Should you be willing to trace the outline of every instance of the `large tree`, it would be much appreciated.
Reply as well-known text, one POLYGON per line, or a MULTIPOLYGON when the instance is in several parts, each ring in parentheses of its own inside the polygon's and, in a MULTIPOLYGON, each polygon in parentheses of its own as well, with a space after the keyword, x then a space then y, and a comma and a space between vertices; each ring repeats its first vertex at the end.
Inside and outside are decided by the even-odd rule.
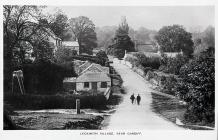
POLYGON ((100 47, 100 48, 105 50, 112 42, 112 40, 114 37, 116 31, 118 27, 116 26, 106 26, 102 27, 98 27, 96 28, 97 38, 98 47, 100 47))
POLYGON ((156 34, 156 39, 159 45, 160 45, 160 49, 164 52, 178 52, 182 50, 185 55, 190 56, 193 52, 193 44, 192 37, 191 33, 187 32, 182 26, 178 25, 175 25, 171 26, 165 26, 163 27, 159 30, 157 36, 156 34))
POLYGON ((53 31, 55 35, 63 40, 70 40, 72 36, 72 35, 69 31, 69 27, 68 18, 66 14, 65 14, 60 10, 58 11, 54 14, 45 16, 44 18, 40 20, 40 22, 49 28, 53 31))
POLYGON ((115 56, 119 58, 123 58, 126 50, 128 52, 135 51, 134 47, 134 43, 131 40, 131 39, 128 34, 129 34, 129 27, 125 17, 123 17, 121 21, 121 23, 116 31, 114 41, 116 42, 113 45, 109 46, 108 51, 108 52, 113 54, 115 56))
POLYGON ((214 48, 215 46, 215 28, 211 26, 209 26, 202 32, 193 33, 194 49, 194 54, 197 56, 199 56, 201 53, 202 52, 211 47, 214 48))
POLYGON ((80 53, 85 53, 92 54, 92 52, 93 48, 97 47, 97 39, 95 30, 95 26, 93 22, 87 17, 83 16, 78 16, 80 17, 72 18, 70 20, 70 27, 73 33, 78 40, 78 41, 80 48, 80 53))
MULTIPOLYGON (((8 5, 4 5, 4 10, 3 14, 4 16, 3 20, 4 44, 4 75, 6 82, 10 82, 13 66, 16 66, 21 64, 24 62, 25 54, 28 49, 36 47, 39 42, 44 42, 46 38, 47 34, 47 31, 42 24, 39 24, 38 20, 42 17, 41 10, 44 7, 33 6, 29 6, 25 5, 21 6, 8 5)), ((5 88, 10 88, 10 84, 6 83, 5 83, 7 87, 5 88)))

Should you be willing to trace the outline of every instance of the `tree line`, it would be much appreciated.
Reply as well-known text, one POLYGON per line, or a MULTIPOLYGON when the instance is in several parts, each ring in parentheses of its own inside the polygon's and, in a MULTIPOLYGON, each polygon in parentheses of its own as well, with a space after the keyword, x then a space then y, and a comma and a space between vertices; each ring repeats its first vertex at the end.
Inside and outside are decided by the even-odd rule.
POLYGON ((93 49, 97 46, 96 39, 95 26, 91 20, 87 17, 82 16, 69 19, 63 12, 57 11, 55 14, 47 15, 43 13, 44 6, 40 6, 24 5, 20 6, 16 5, 3 5, 3 24, 4 46, 4 67, 5 87, 10 89, 11 78, 12 72, 15 68, 24 66, 23 65, 28 61, 24 58, 26 54, 31 53, 30 55, 34 56, 36 60, 40 59, 53 61, 55 60, 54 55, 49 42, 49 37, 54 35, 64 40, 73 40, 77 39, 80 46, 80 52, 91 54, 93 49))

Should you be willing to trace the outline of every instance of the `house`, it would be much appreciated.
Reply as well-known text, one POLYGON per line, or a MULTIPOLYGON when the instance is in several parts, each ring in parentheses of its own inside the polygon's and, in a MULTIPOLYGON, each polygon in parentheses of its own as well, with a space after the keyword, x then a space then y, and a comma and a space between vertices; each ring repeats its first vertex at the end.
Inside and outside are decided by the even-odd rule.
MULTIPOLYGON (((44 29, 46 30, 46 33, 42 34, 41 35, 42 39, 43 38, 47 41, 48 41, 50 48, 52 50, 53 56, 56 51, 57 51, 58 47, 61 47, 62 45, 62 40, 56 36, 53 32, 53 31, 48 28, 44 29)), ((30 43, 26 42, 24 42, 23 47, 25 47, 26 52, 25 55, 25 59, 29 59, 33 61, 35 60, 36 56, 31 55, 33 54, 33 47, 30 43)))
POLYGON ((49 32, 48 41, 50 46, 54 54, 57 50, 59 46, 60 48, 62 45, 62 40, 55 35, 52 31, 49 32))
POLYGON ((98 64, 88 62, 87 60, 85 63, 84 63, 79 67, 76 70, 78 77, 69 77, 64 79, 63 82, 64 89, 67 91, 74 91, 72 90, 81 91, 91 91, 95 93, 100 92, 105 92, 111 85, 111 79, 109 75, 109 69, 108 67, 104 67, 98 64))
POLYGON ((78 41, 64 41, 62 42, 63 46, 64 47, 71 50, 76 50, 78 55, 79 53, 80 55, 79 49, 79 45, 78 41))

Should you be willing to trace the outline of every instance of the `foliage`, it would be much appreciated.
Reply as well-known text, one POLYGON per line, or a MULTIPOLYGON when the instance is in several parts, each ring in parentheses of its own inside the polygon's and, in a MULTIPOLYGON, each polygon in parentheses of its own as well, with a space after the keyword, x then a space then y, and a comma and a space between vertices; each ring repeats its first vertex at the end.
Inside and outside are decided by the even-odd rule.
POLYGON ((70 57, 65 57, 65 61, 68 62, 74 61, 74 60, 89 61, 93 63, 95 63, 99 64, 103 66, 105 66, 105 62, 101 59, 97 58, 99 57, 88 55, 74 55, 70 57))
POLYGON ((80 47, 80 51, 78 52, 83 53, 92 54, 92 52, 93 48, 97 47, 97 39, 95 30, 95 26, 93 22, 87 17, 83 16, 80 16, 76 18, 72 18, 69 20, 70 24, 70 28, 74 34, 78 41, 80 47))
POLYGON ((188 60, 188 57, 184 56, 179 54, 180 55, 178 55, 174 58, 167 57, 166 55, 163 55, 161 59, 161 65, 159 69, 160 70, 166 73, 169 73, 178 75, 181 67, 188 62, 189 58, 188 60))
POLYGON ((138 65, 142 65, 144 68, 149 67, 153 69, 158 69, 160 65, 160 58, 158 57, 147 57, 145 54, 141 53, 135 53, 134 55, 137 59, 136 66, 138 65))
POLYGON ((53 51, 51 47, 50 49, 50 45, 48 41, 47 41, 41 40, 43 41, 37 42, 34 44, 38 47, 34 47, 33 50, 32 56, 35 57, 36 61, 38 59, 53 60, 53 51))
MULTIPOLYGON (((116 31, 118 28, 118 26, 104 26, 102 27, 96 27, 97 39, 98 47, 100 47, 102 49, 106 49, 113 43, 113 39, 115 35, 116 31)), ((140 29, 134 30, 133 28, 129 27, 129 31, 128 33, 129 37, 135 40, 140 43, 150 43, 154 42, 154 37, 156 33, 156 31, 152 30, 142 27, 138 28, 140 29)))
POLYGON ((47 45, 41 45, 42 44, 46 44, 48 33, 46 29, 43 25, 38 22, 41 19, 42 15, 41 9, 44 8, 40 6, 22 5, 24 6, 10 5, 4 5, 3 8, 3 24, 4 46, 4 64, 5 82, 7 83, 4 83, 6 87, 5 90, 9 90, 7 89, 10 88, 11 75, 12 73, 13 67, 17 66, 22 65, 25 60, 25 55, 29 49, 33 48, 33 50, 37 50, 37 49, 39 43, 42 50, 43 47, 47 47, 47 45))
POLYGON ((58 11, 54 14, 53 15, 49 15, 40 19, 40 22, 53 31, 56 36, 63 40, 69 40, 72 36, 73 35, 68 32, 69 28, 68 17, 63 12, 59 10, 60 11, 58 11))
POLYGON ((68 63, 56 64, 51 62, 47 60, 42 59, 36 61, 32 64, 27 64, 23 66, 24 82, 24 86, 27 93, 34 94, 42 94, 50 92, 50 94, 54 94, 56 90, 57 91, 62 89, 62 84, 64 77, 76 76, 76 75, 73 68, 73 63, 68 63))
POLYGON ((207 49, 209 50, 203 52, 199 57, 197 57, 185 65, 180 69, 180 75, 181 79, 176 86, 176 95, 184 100, 188 103, 188 110, 186 114, 186 119, 192 121, 208 122, 212 122, 214 121, 215 97, 215 68, 214 61, 215 63, 214 53, 213 49, 207 49))
POLYGON ((205 31, 199 33, 195 33, 193 34, 194 46, 194 53, 197 57, 198 54, 199 56, 201 52, 204 51, 210 47, 215 47, 215 28, 211 26, 210 26, 208 27, 204 30, 205 31))
POLYGON ((94 96, 86 94, 87 95, 76 95, 66 94, 46 95, 35 95, 28 94, 24 95, 8 95, 4 96, 4 101, 8 103, 15 109, 32 109, 30 110, 37 109, 69 109, 76 108, 76 99, 80 99, 80 106, 82 109, 85 108, 93 108, 97 109, 100 108, 104 108, 106 104, 106 100, 104 96, 105 95, 98 95, 94 96))
POLYGON ((105 63, 109 61, 108 57, 105 51, 100 50, 96 55, 96 57, 100 60, 102 60, 102 63, 105 63))
POLYGON ((115 39, 114 37, 115 44, 109 46, 108 49, 108 53, 113 55, 120 59, 124 57, 125 51, 130 52, 135 51, 134 47, 134 43, 132 42, 130 37, 128 35, 129 27, 125 17, 123 18, 122 19, 121 24, 120 24, 118 29, 116 30, 115 39))
POLYGON ((129 36, 135 40, 137 40, 138 43, 153 43, 155 40, 154 36, 156 35, 157 31, 148 29, 144 27, 141 27, 136 30, 135 30, 130 27, 129 32, 129 36))
POLYGON ((165 26, 163 27, 159 30, 157 36, 156 34, 156 39, 158 43, 159 44, 162 51, 167 52, 179 52, 182 50, 185 55, 190 56, 193 52, 193 44, 192 37, 191 33, 187 32, 182 26, 178 25, 175 25, 171 26, 165 26))
POLYGON ((114 37, 115 33, 117 29, 117 26, 106 26, 102 27, 96 27, 97 41, 98 47, 105 50, 105 48, 106 50, 111 43, 112 45, 112 41, 114 37))
POLYGON ((67 48, 61 47, 59 47, 55 53, 55 58, 56 62, 60 64, 63 63, 68 62, 70 57, 77 55, 77 51, 76 50, 72 50, 67 48))

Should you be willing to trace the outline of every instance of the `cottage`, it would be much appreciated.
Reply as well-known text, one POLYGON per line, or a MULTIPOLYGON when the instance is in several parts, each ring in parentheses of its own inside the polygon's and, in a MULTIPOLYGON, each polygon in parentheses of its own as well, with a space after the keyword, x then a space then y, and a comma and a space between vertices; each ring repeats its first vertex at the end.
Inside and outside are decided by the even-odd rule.
POLYGON ((48 39, 49 44, 54 54, 57 50, 59 46, 60 48, 62 45, 62 40, 56 36, 55 36, 53 32, 51 31, 49 36, 48 39))
POLYGON ((109 69, 108 67, 104 67, 98 64, 92 63, 91 63, 87 61, 78 68, 77 71, 78 77, 71 77, 65 78, 63 82, 64 88, 65 90, 70 91, 76 90, 77 91, 94 91, 96 94, 97 90, 99 92, 105 92, 106 90, 106 89, 110 88, 111 84, 111 79, 109 75, 109 69))
MULTIPOLYGON (((41 34, 42 38, 45 38, 46 41, 48 41, 49 45, 50 48, 54 56, 54 54, 57 50, 59 46, 60 48, 62 45, 62 40, 55 35, 52 30, 51 30, 47 28, 46 30, 45 28, 46 32, 45 34, 41 34)), ((24 46, 26 50, 25 59, 29 59, 33 61, 34 61, 36 56, 31 55, 33 54, 33 47, 30 43, 26 42, 23 43, 26 43, 22 46, 24 46)))
POLYGON ((77 51, 77 54, 80 54, 79 49, 79 45, 78 41, 64 41, 62 42, 63 46, 64 47, 68 49, 77 51))

